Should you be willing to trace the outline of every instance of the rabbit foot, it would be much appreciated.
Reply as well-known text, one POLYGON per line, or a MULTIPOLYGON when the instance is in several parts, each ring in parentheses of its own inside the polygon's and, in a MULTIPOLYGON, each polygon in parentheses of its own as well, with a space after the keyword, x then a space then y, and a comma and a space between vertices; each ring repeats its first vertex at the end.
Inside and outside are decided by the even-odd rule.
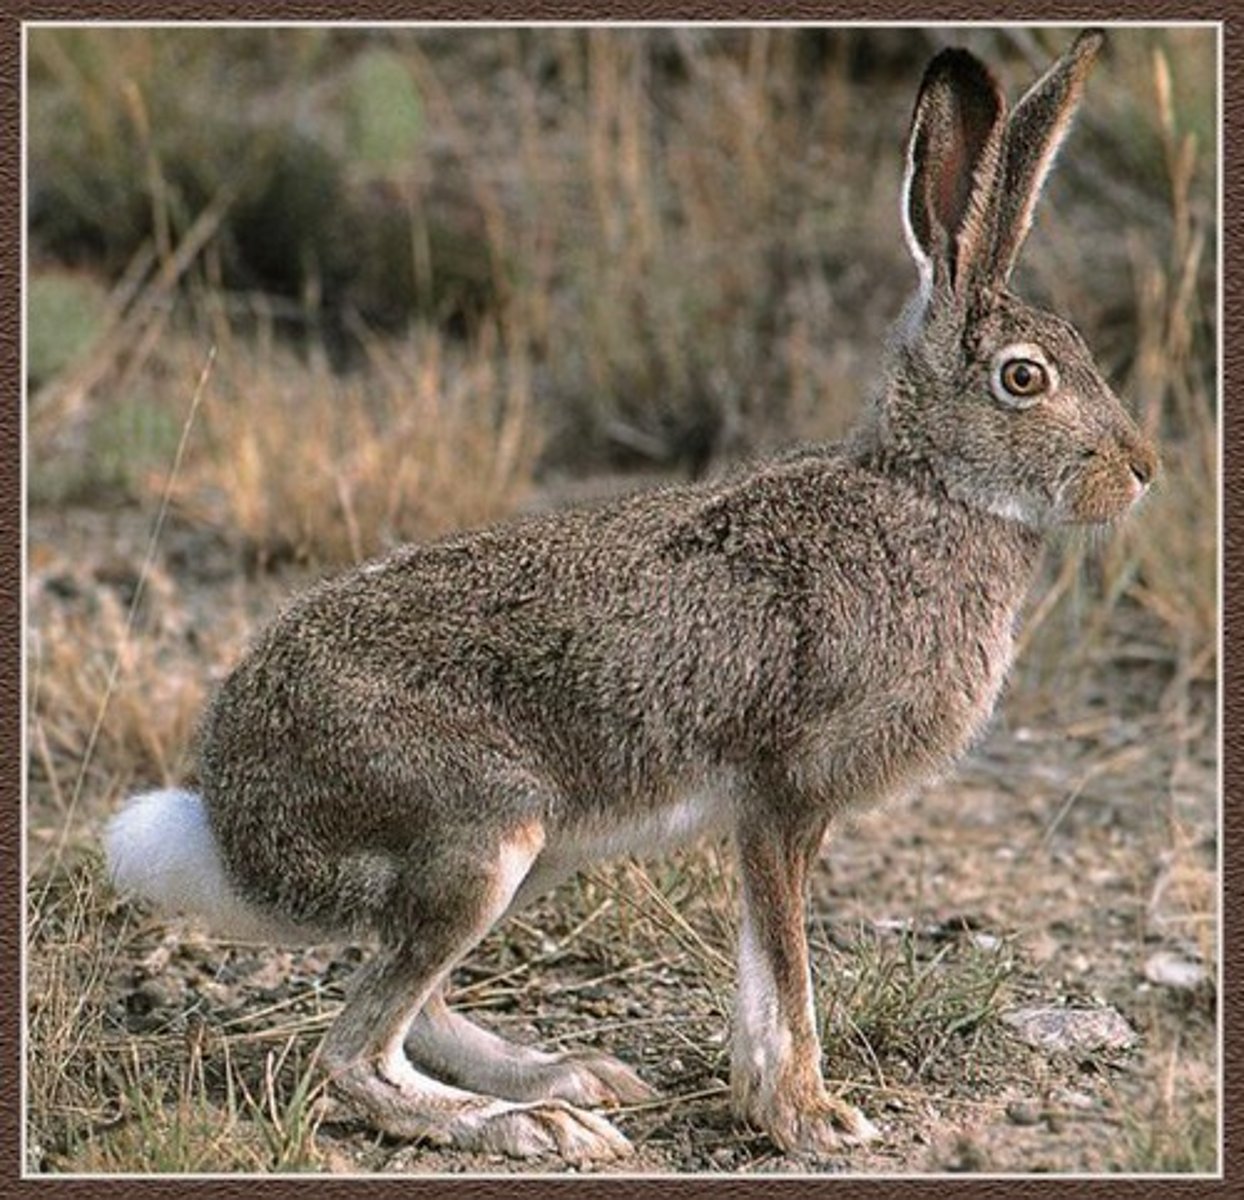
POLYGON ((571 1162, 605 1161, 623 1156, 631 1150, 630 1142, 605 1119, 557 1099, 517 1103, 445 1087, 409 1069, 390 1079, 361 1067, 334 1074, 334 1082, 362 1114, 381 1131, 404 1140, 420 1140, 467 1150, 521 1157, 555 1154, 571 1162))
POLYGON ((519 1158, 553 1154, 573 1163, 612 1160, 630 1154, 630 1142, 607 1121, 597 1115, 556 1100, 520 1105, 498 1102, 488 1108, 460 1113, 449 1124, 445 1132, 452 1143, 467 1149, 503 1154, 519 1158))
POLYGON ((824 1094, 798 1105, 775 1097, 765 1111, 754 1111, 748 1114, 749 1123, 763 1130, 780 1149, 786 1152, 827 1153, 849 1146, 866 1144, 881 1137, 880 1130, 858 1110, 844 1102, 824 1094))
POLYGON ((588 1107, 614 1107, 640 1103, 656 1098, 657 1093, 629 1067, 612 1056, 597 1052, 569 1053, 548 1068, 547 1081, 541 1090, 546 1097, 588 1107))

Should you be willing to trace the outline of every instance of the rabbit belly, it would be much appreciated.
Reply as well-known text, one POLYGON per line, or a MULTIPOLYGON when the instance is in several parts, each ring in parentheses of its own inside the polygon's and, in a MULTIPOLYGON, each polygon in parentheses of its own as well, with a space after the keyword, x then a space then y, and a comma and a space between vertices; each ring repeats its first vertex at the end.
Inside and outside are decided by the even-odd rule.
POLYGON ((631 855, 642 858, 660 856, 702 837, 725 832, 731 827, 735 812, 733 780, 725 775, 708 783, 686 790, 671 803, 641 815, 628 811, 613 820, 603 814, 549 833, 548 840, 535 868, 537 880, 555 882, 581 868, 605 860, 631 855))

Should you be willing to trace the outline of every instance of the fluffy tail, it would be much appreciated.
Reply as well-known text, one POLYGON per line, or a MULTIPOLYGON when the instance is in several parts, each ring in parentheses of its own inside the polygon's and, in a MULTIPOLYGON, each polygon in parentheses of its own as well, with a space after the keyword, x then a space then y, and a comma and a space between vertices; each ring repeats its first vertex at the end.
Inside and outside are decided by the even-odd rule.
POLYGON ((228 880, 200 795, 185 790, 167 789, 133 796, 107 826, 103 840, 110 878, 119 891, 131 892, 165 911, 200 916, 215 933, 244 940, 285 938, 290 931, 243 900, 228 880))

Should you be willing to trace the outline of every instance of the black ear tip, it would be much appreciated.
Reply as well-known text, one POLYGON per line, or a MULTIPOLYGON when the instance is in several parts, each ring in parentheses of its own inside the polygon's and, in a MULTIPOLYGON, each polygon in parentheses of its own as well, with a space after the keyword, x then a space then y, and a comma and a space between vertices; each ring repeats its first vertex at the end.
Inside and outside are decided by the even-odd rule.
POLYGON ((1005 103, 1000 84, 987 66, 971 52, 956 46, 941 51, 928 63, 915 105, 918 112, 929 93, 940 93, 954 98, 950 103, 960 103, 990 119, 1004 111, 1005 103))
POLYGON ((995 86, 993 75, 985 64, 971 52, 958 47, 950 47, 940 51, 930 62, 926 69, 923 83, 926 87, 936 82, 945 81, 952 84, 970 84, 991 88, 995 86))
POLYGON ((942 49, 931 61, 929 65, 929 72, 954 69, 959 65, 974 65, 978 67, 983 66, 980 59, 970 51, 962 47, 950 46, 942 49))

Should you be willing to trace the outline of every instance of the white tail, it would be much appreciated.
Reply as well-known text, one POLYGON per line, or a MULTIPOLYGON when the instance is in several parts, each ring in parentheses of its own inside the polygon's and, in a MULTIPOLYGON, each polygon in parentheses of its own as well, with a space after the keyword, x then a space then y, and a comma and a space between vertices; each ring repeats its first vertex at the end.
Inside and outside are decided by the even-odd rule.
POLYGON ((287 940, 291 931, 246 903, 232 887, 225 873, 201 797, 186 790, 171 788, 133 796, 107 826, 103 840, 111 880, 117 889, 133 893, 162 910, 201 917, 214 933, 244 940, 287 940))

